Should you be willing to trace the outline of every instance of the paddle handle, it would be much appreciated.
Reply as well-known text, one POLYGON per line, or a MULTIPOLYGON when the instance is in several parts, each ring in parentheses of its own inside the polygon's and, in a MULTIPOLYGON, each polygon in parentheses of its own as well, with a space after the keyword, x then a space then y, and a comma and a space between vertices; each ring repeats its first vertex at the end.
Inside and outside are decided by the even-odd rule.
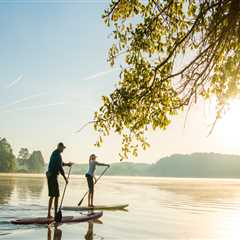
MULTIPOLYGON (((59 207, 59 211, 62 207, 62 205, 66 190, 67 187, 67 183, 65 183, 65 185, 62 197, 61 202, 59 207)), ((68 173, 67 179, 69 180, 69 178, 72 166, 70 166, 68 173)))

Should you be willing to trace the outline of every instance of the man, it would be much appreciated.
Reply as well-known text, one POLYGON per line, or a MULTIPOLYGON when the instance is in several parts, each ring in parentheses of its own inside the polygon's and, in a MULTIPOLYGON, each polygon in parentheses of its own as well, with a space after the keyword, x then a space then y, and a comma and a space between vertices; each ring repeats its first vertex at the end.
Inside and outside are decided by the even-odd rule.
POLYGON ((48 171, 46 173, 48 184, 49 197, 48 210, 48 219, 53 218, 51 215, 51 211, 53 199, 55 198, 54 202, 55 218, 57 211, 58 207, 59 191, 58 177, 59 173, 62 175, 66 182, 66 184, 68 184, 68 180, 66 176, 64 171, 63 166, 72 166, 73 163, 69 162, 70 163, 64 163, 62 160, 61 154, 64 150, 66 148, 62 142, 60 142, 57 147, 57 149, 53 151, 50 160, 48 167, 48 171))

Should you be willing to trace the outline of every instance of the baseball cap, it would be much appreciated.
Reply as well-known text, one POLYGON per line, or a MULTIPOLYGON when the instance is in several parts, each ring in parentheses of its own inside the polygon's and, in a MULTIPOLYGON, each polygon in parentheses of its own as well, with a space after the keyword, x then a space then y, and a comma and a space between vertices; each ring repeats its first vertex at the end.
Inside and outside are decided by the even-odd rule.
POLYGON ((61 141, 59 144, 58 142, 58 147, 61 147, 66 148, 66 147, 61 141))

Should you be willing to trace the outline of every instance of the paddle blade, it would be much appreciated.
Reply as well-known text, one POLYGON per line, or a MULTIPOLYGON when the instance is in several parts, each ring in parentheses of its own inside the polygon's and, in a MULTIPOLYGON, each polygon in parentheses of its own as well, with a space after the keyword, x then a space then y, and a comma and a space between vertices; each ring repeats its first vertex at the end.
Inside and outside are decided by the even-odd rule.
POLYGON ((56 215, 55 218, 55 222, 59 223, 60 222, 62 221, 62 214, 61 210, 59 210, 56 215))

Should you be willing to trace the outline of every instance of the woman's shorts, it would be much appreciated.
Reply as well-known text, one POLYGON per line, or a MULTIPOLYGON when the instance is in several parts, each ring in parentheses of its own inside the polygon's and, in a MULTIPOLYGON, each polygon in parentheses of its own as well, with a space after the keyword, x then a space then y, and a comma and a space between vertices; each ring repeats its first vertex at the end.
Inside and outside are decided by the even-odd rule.
POLYGON ((93 178, 91 175, 87 174, 84 176, 86 176, 88 184, 89 192, 89 193, 93 193, 94 189, 94 185, 93 178))

